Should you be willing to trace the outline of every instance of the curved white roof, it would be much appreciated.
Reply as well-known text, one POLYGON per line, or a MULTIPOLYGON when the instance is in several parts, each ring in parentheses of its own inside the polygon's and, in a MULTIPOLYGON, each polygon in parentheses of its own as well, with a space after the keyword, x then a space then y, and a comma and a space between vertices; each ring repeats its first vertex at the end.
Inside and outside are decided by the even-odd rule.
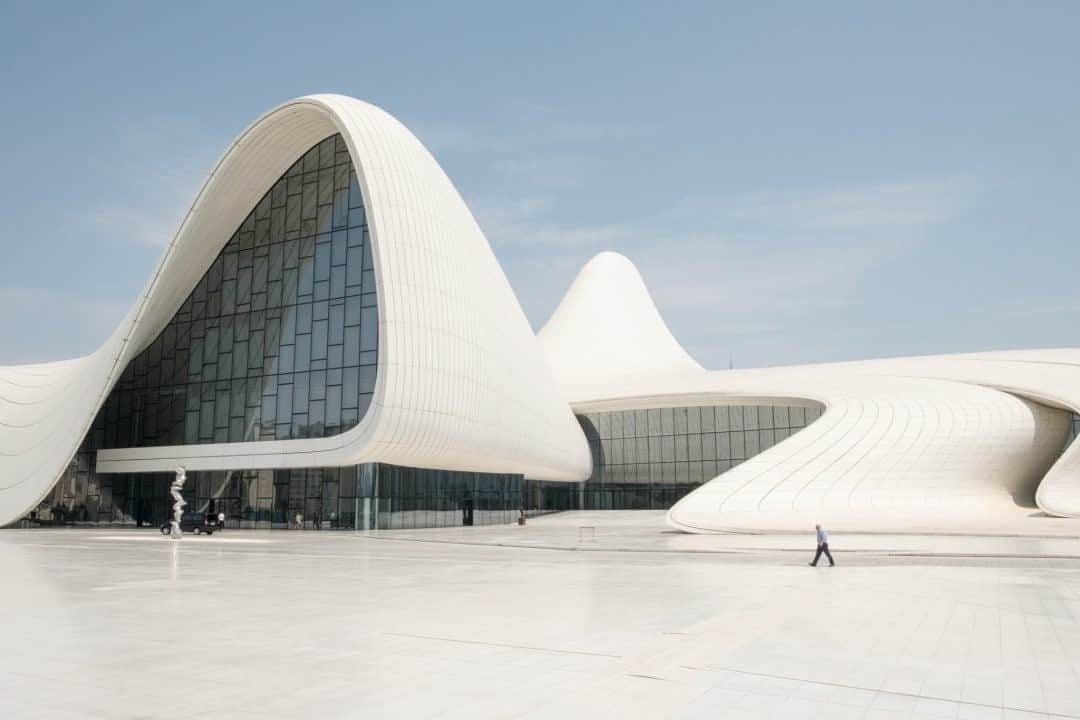
POLYGON ((639 272, 629 258, 614 252, 602 252, 591 259, 580 271, 551 317, 538 334, 548 364, 567 397, 578 397, 584 394, 604 394, 607 388, 618 388, 672 375, 702 373, 703 369, 678 343, 661 317, 639 272))
POLYGON ((338 95, 314 95, 287 102, 260 117, 235 140, 211 172, 139 298, 118 329, 97 352, 78 360, 0 369, 0 526, 12 521, 36 505, 65 470, 101 404, 130 360, 157 336, 262 194, 308 147, 339 132, 349 148, 365 201, 378 289, 379 349, 375 394, 368 412, 358 425, 338 435, 318 439, 136 448, 98 452, 98 472, 168 471, 180 463, 190 470, 338 466, 373 461, 442 469, 521 473, 550 480, 581 480, 592 468, 587 444, 569 408, 562 402, 522 310, 473 215, 433 157, 403 125, 376 106, 338 95))

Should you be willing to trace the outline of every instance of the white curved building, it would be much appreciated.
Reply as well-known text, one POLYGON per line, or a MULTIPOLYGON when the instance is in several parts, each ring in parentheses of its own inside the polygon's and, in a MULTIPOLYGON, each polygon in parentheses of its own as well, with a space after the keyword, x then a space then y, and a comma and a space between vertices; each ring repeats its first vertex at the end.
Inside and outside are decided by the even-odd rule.
POLYGON ((381 109, 348 97, 323 95, 291 100, 260 117, 238 137, 215 166, 134 307, 102 348, 88 357, 62 363, 5 368, 0 373, 0 524, 10 523, 38 504, 63 473, 111 392, 148 349, 158 356, 157 379, 145 382, 126 398, 168 415, 167 426, 145 432, 151 419, 126 408, 128 438, 107 438, 96 447, 94 474, 168 472, 177 466, 214 471, 350 466, 374 462, 445 470, 528 475, 553 480, 578 480, 589 473, 591 459, 577 423, 553 383, 522 310, 475 219, 435 160, 407 129, 381 109), (338 414, 314 432, 308 406, 301 421, 294 412, 266 432, 268 406, 279 412, 283 393, 266 388, 268 377, 280 383, 287 378, 292 398, 338 414), (325 387, 350 388, 359 383, 361 400, 327 400, 325 387), (321 386, 321 400, 297 390, 300 382, 321 386), (239 387, 243 405, 220 409, 239 387), (187 411, 160 408, 182 396, 187 411), (249 352, 259 331, 260 356, 249 352), (196 393, 215 396, 207 403, 191 398, 196 393), (229 352, 220 352, 229 333, 229 352))
POLYGON ((706 372, 683 350, 663 322, 636 268, 620 254, 602 253, 585 266, 546 326, 535 337, 479 226, 437 162, 405 127, 378 108, 351 98, 323 94, 290 101, 261 116, 237 138, 211 172, 139 298, 121 325, 97 352, 77 360, 0 369, 0 526, 34 513, 36 520, 156 524, 166 508, 164 475, 180 464, 190 471, 193 508, 224 512, 239 526, 278 527, 293 521, 340 527, 407 527, 509 519, 522 501, 549 507, 663 507, 673 527, 692 532, 800 527, 819 519, 841 526, 905 527, 967 515, 988 519, 1038 508, 1050 515, 1080 516, 1080 444, 1064 449, 1080 405, 1080 349, 990 353, 739 371, 706 372))

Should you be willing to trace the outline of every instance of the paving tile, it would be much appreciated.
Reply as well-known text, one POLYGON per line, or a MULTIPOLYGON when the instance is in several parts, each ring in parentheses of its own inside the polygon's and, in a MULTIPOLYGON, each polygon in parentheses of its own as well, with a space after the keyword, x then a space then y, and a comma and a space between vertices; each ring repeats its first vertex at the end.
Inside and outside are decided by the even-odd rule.
MULTIPOLYGON (((753 545, 747 552, 704 552, 708 537, 681 547, 646 517, 615 513, 616 526, 589 551, 500 546, 510 528, 475 528, 467 545, 442 532, 379 535, 235 532, 209 542, 170 543, 150 534, 91 531, 0 532, 0 567, 5 571, 5 592, 0 595, 0 690, 4 713, 21 718, 182 718, 210 707, 221 717, 507 718, 638 717, 707 718, 953 718, 960 720, 1080 717, 1080 561, 1047 563, 1019 556, 1035 547, 1031 538, 900 538, 927 553, 919 559, 877 554, 891 539, 868 538, 861 561, 852 557, 838 573, 809 573, 792 561, 787 537, 720 538, 716 549, 753 545), (953 551, 981 547, 1001 551, 1000 557, 966 556, 953 551)), ((562 525, 537 523, 533 538, 557 548, 562 525)))

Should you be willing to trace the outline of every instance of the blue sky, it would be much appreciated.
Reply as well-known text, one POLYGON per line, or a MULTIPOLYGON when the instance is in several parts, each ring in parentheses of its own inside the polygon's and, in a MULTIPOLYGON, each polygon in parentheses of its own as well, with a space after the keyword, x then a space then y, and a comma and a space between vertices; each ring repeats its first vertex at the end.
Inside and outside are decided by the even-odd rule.
POLYGON ((1021 347, 1080 346, 1080 3, 803 3, 248 3, 8 3, 0 9, 0 137, 5 138, 5 171, 0 176, 0 365, 63 358, 90 352, 107 336, 136 296, 213 162, 245 124, 283 99, 314 92, 340 92, 376 103, 403 120, 434 153, 479 219, 535 328, 541 327, 583 262, 602 249, 618 250, 636 262, 676 337, 707 367, 739 367, 1021 347))

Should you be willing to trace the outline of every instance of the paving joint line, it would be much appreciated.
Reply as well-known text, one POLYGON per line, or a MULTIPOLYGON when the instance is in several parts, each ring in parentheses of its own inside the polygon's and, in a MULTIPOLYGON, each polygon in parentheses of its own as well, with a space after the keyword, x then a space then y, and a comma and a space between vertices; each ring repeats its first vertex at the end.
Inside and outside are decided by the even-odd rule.
POLYGON ((558 654, 580 655, 616 659, 622 659, 623 656, 606 653, 549 648, 474 640, 388 631, 383 631, 383 635, 450 642, 455 643, 498 647, 558 654))
POLYGON ((842 683, 818 680, 811 680, 789 676, 743 670, 732 668, 712 666, 696 667, 681 664, 682 668, 693 671, 726 672, 778 680, 799 682, 816 685, 858 690, 875 693, 880 693, 917 699, 924 699, 992 709, 1039 714, 1054 718, 1062 718, 1068 720, 1080 720, 1080 716, 1057 713, 1041 710, 1033 710, 1025 708, 1005 705, 994 705, 939 696, 873 688, 842 683))

